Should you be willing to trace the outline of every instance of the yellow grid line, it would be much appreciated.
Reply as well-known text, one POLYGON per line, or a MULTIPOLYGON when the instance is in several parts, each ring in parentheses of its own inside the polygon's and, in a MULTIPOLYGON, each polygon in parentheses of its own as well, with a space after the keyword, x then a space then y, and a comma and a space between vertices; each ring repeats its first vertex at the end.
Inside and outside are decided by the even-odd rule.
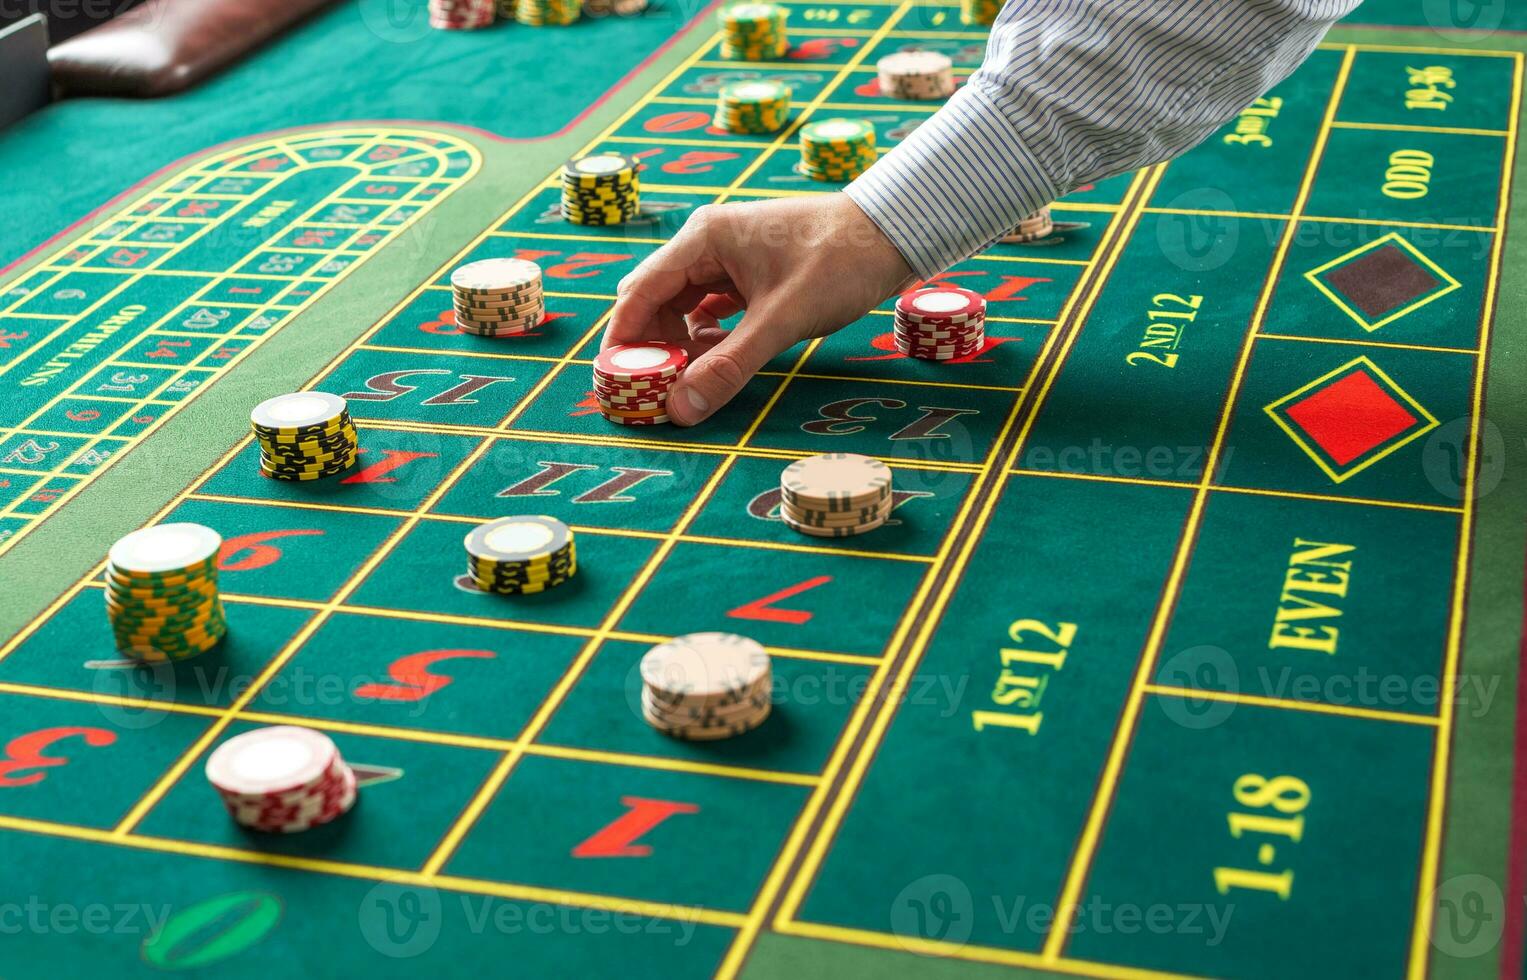
MULTIPOLYGON (((1153 671, 1169 617, 1181 586, 1192 544, 1196 538, 1213 479, 1235 409, 1240 386, 1254 346, 1254 338, 1270 307, 1276 284, 1297 233, 1297 220, 1288 222, 1271 267, 1250 329, 1242 343, 1240 356, 1225 397, 1218 427, 1163 590, 1146 644, 1140 656, 1130 690, 1124 706, 1057 904, 1056 914, 1042 951, 1047 962, 1060 959, 1071 932, 1060 924, 1071 922, 1079 903, 1124 764, 1124 758, 1135 731, 1147 683, 1153 671)), ((1330 124, 1335 118, 1356 57, 1356 48, 1346 49, 1294 206, 1293 215, 1301 213, 1313 191, 1316 176, 1329 139, 1330 124)))
MULTIPOLYGON (((1077 960, 1066 960, 1062 959, 1050 964, 1054 968, 1063 968, 1067 965, 1077 965, 1077 960)), ((805 931, 816 927, 809 927, 809 925, 801 924, 793 924, 796 928, 792 931, 797 931, 797 933, 805 933, 805 931)), ((1240 492, 1237 488, 1221 487, 1214 487, 1214 490, 1225 490, 1225 492, 1240 492)), ((1374 221, 1374 224, 1390 224, 1390 226, 1394 226, 1393 221, 1374 221)), ((1463 227, 1464 230, 1494 230, 1492 229, 1475 229, 1475 227, 1471 227, 1457 226, 1459 227, 1463 227)), ((875 939, 885 939, 879 935, 881 934, 868 934, 875 939)), ((552 438, 562 438, 562 434, 548 434, 552 438)), ((1373 46, 1361 46, 1363 50, 1377 49, 1373 46)), ((1460 563, 1466 563, 1466 556, 1460 556, 1460 563)), ((1518 60, 1518 76, 1521 68, 1521 64, 1519 64, 1519 56, 1514 55, 1518 60)), ((1446 53, 1462 53, 1460 52, 1454 52, 1454 50, 1444 49, 1440 50, 1446 50, 1446 53)), ((1333 221, 1346 221, 1341 218, 1329 218, 1333 221)), ((1307 220, 1324 220, 1324 218, 1307 218, 1307 220)), ((1342 49, 1351 50, 1350 47, 1342 46, 1342 49)), ((1143 970, 1137 975, 1147 975, 1143 970)), ((643 102, 639 102, 636 108, 640 108, 643 102)), ((876 942, 870 942, 866 945, 876 945, 876 942)), ((1382 502, 1373 502, 1373 504, 1382 504, 1382 502)), ((435 879, 434 884, 438 884, 438 879, 435 879)), ((1415 50, 1413 49, 1396 49, 1399 50, 1415 50)), ((1515 130, 1515 122, 1513 122, 1513 130, 1515 130)), ((1099 289, 1101 289, 1101 281, 1099 281, 1099 289)), ((1498 260, 1498 253, 1496 253, 1496 260, 1498 260)), ((1457 617, 1455 617, 1455 624, 1457 624, 1457 617)), ((47 832, 47 830, 40 830, 40 832, 47 832)), ((1519 97, 1519 84, 1518 86, 1518 99, 1519 97)), ((1101 974, 1104 975, 1116 975, 1114 974, 1101 974)), ((1493 292, 1490 298, 1493 299, 1493 292)), ((1433 226, 1426 226, 1422 225, 1426 227, 1435 227, 1433 226)), ((1515 114, 1513 114, 1513 118, 1515 118, 1515 114)), ((747 193, 751 191, 743 191, 747 193)), ((1503 212, 1504 210, 1504 202, 1503 204, 1503 212)), ((1212 469, 1208 471, 1212 473, 1212 469)), ((1471 471, 1471 479, 1472 477, 1472 469, 1471 471)), ((1336 500, 1340 498, 1332 498, 1336 500)), ((1025 474, 1029 476, 1029 473, 1025 474)), ((147 841, 147 838, 143 839, 147 841)), ((492 882, 488 883, 492 885, 492 882)), ((1112 969, 1111 967, 1106 969, 1112 969)))
MULTIPOLYGON (((1432 920, 1435 913, 1432 890, 1439 869, 1443 818, 1446 806, 1457 676, 1462 656, 1463 630, 1474 527, 1475 482, 1479 460, 1476 448, 1479 443, 1487 365, 1484 356, 1477 358, 1470 418, 1469 458, 1463 491, 1465 510, 1460 524, 1450 625, 1439 700, 1439 732, 1432 764, 1426 828, 1421 859, 1408 976, 1413 980, 1423 980, 1427 972, 1432 920)), ((1500 181, 1497 226, 1504 228, 1507 222, 1520 126, 1524 72, 1524 55, 1514 54, 1512 103, 1509 116, 1511 137, 1506 141, 1500 181)), ((1488 350, 1493 327, 1505 244, 1503 236, 1497 236, 1492 253, 1480 342, 1481 351, 1488 350)))
MULTIPOLYGON (((881 704, 872 713, 869 708, 887 674, 881 670, 854 721, 854 731, 873 713, 862 751, 852 761, 835 797, 828 801, 828 791, 833 787, 847 754, 839 751, 824 774, 824 781, 808 803, 808 809, 797 824, 760 895, 755 911, 762 915, 776 895, 784 898, 772 925, 777 931, 793 920, 859 785, 889 724, 893 709, 917 664, 948 601, 1001 494, 994 489, 978 513, 970 514, 981 492, 972 490, 954 525, 972 524, 957 554, 952 551, 952 538, 940 555, 941 562, 924 587, 940 586, 911 650, 881 704), (813 840, 805 840, 810 824, 825 803, 827 808, 823 823, 813 840), (804 855, 798 875, 786 882, 787 869, 804 848, 804 855)), ((1054 348, 1059 351, 1034 397, 1036 407, 1025 421, 1013 448, 998 466, 988 467, 985 479, 1004 479, 1056 377, 1065 364, 1076 335, 1109 278, 1109 272, 1128 244, 1130 230, 1138 219, 1139 205, 1148 199, 1146 173, 1137 174, 1125 199, 1134 206, 1118 210, 1103 240, 1110 242, 1090 289, 1073 291, 1061 320, 1075 319, 1065 339, 1052 333, 1032 370, 1036 374, 1054 348)), ((1017 401, 1003 433, 1011 430, 1028 397, 1017 401)), ((748 929, 755 936, 762 923, 751 916, 748 929)), ((1031 378, 1024 391, 1034 392, 1031 378)))
MULTIPOLYGON (((289 309, 281 324, 256 336, 241 335, 242 326, 204 335, 213 342, 192 363, 177 365, 167 378, 136 403, 159 403, 158 395, 177 384, 192 372, 205 371, 217 378, 227 373, 293 320, 298 312, 310 306, 416 223, 432 209, 473 178, 481 169, 482 159, 476 148, 463 140, 454 140, 441 147, 428 147, 421 152, 442 162, 450 152, 462 152, 471 164, 465 173, 452 178, 441 172, 428 179, 446 185, 442 192, 423 202, 409 199, 378 203, 382 211, 372 223, 354 226, 354 233, 329 252, 336 256, 361 233, 381 234, 382 238, 375 246, 333 276, 318 281, 310 296, 289 309), (195 364, 225 343, 244 342, 243 348, 226 362, 210 368, 195 364), (405 206, 414 212, 406 219, 383 229, 376 224, 405 206)), ((184 240, 176 243, 146 268, 122 271, 124 281, 16 360, 0 366, 0 375, 25 360, 30 352, 43 350, 50 341, 83 322, 110 298, 151 275, 174 275, 207 281, 188 298, 164 313, 154 324, 162 324, 192 305, 215 305, 203 297, 229 279, 252 278, 246 274, 225 273, 167 272, 154 267, 194 244, 202 236, 236 218, 244 206, 298 171, 262 176, 263 184, 248 195, 227 197, 240 203, 215 221, 206 224, 184 240)), ((113 466, 121 456, 157 431, 203 391, 207 384, 200 385, 184 399, 169 403, 169 408, 132 437, 128 445, 85 474, 69 474, 72 458, 96 448, 96 441, 87 441, 47 477, 73 477, 77 481, 50 504, 44 515, 27 515, 28 525, 0 541, 0 555, 14 546, 47 515, 61 508, 113 466)), ((93 378, 117 368, 134 366, 117 355, 85 372, 19 424, 6 430, 14 434, 26 433, 28 424, 54 410, 65 399, 91 399, 78 390, 93 378)), ((404 128, 380 128, 355 137, 356 130, 336 130, 332 136, 320 136, 319 146, 355 142, 355 155, 386 140, 401 141, 426 136, 432 139, 443 139, 439 134, 404 128)), ((290 230, 332 203, 328 195, 281 226, 247 254, 252 255, 269 248, 290 230)), ((107 225, 122 221, 129 223, 116 237, 127 234, 139 219, 129 216, 130 209, 157 195, 150 190, 101 223, 107 225)), ((236 149, 201 160, 159 185, 163 187, 238 154, 236 149)), ((18 274, 11 282, 21 283, 51 262, 78 247, 78 239, 62 248, 42 265, 18 274)), ((0 508, 0 519, 18 515, 25 495, 0 508)), ((231 175, 226 171, 211 171, 201 175, 197 186, 231 175)), ((275 277, 282 281, 300 282, 311 278, 313 270, 299 277, 275 277)), ((206 197, 191 190, 170 198, 206 197)), ((17 298, 11 305, 24 304, 37 290, 17 298)), ((364 178, 358 176, 340 187, 340 191, 364 178)), ((143 365, 158 372, 170 365, 143 365)), ((257 148, 272 144, 256 142, 244 145, 257 148)), ((135 340, 123 350, 130 349, 141 341, 135 340)), ((67 271, 107 272, 93 269, 67 271)), ((152 220, 155 216, 143 216, 142 220, 152 220)), ((383 164, 396 165, 396 159, 383 164)))

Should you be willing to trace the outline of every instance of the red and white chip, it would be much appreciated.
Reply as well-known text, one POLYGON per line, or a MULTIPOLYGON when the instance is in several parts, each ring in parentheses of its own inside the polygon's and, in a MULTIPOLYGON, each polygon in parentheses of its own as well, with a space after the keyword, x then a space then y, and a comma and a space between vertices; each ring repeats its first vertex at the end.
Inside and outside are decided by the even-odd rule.
POLYGON ((226 741, 213 752, 206 764, 206 777, 220 793, 244 796, 270 796, 302 790, 320 782, 330 770, 338 754, 337 748, 329 737, 314 730, 292 726, 272 726, 249 731, 226 741))
POLYGON ((655 342, 642 344, 614 346, 600 353, 594 361, 594 371, 597 378, 613 382, 630 382, 672 377, 678 374, 687 364, 688 354, 683 348, 673 344, 655 342))
POLYGON ((984 298, 978 293, 958 287, 924 289, 902 294, 898 299, 896 306, 897 312, 908 318, 927 323, 954 324, 967 322, 977 317, 985 317, 986 305, 984 298))

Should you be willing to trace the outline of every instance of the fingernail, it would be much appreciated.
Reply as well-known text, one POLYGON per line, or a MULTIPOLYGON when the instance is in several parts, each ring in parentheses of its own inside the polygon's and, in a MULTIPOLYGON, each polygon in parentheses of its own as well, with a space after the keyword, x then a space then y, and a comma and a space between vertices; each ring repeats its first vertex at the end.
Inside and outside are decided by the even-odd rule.
POLYGON ((704 417, 707 413, 709 409, 708 403, 701 393, 692 387, 685 390, 685 395, 694 413, 696 418, 704 417))

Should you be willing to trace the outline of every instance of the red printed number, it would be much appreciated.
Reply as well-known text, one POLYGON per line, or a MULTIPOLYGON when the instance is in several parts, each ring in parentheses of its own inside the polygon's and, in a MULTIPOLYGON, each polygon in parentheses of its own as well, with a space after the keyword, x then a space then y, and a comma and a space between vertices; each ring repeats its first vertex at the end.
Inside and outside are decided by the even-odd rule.
POLYGON ((35 784, 44 780, 48 774, 40 771, 17 775, 26 770, 37 770, 63 766, 70 761, 67 757, 46 755, 46 751, 57 742, 76 737, 81 738, 90 747, 107 747, 116 741, 117 735, 110 730, 93 727, 72 727, 66 726, 41 729, 12 739, 5 747, 5 758, 0 761, 0 787, 15 787, 35 784))

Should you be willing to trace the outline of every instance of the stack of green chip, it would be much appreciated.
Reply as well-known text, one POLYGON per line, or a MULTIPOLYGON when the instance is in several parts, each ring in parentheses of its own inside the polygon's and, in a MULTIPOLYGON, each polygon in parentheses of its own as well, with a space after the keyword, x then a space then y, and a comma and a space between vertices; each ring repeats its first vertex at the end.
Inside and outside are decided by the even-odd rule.
POLYGON ((223 540, 214 530, 194 523, 171 523, 151 526, 124 536, 111 547, 105 571, 105 603, 117 647, 132 658, 149 663, 188 659, 213 648, 228 631, 218 591, 216 562, 223 540))
POLYGON ((717 108, 713 122, 716 127, 733 133, 756 134, 776 132, 785 125, 789 114, 791 89, 779 81, 751 80, 726 84, 719 90, 717 108))
POLYGON ((636 218, 640 209, 639 161, 634 157, 616 153, 601 153, 572 160, 563 165, 561 212, 566 221, 582 225, 617 225, 636 218))
POLYGON ((723 35, 721 50, 722 57, 727 60, 761 61, 783 57, 789 47, 786 31, 787 7, 772 3, 742 3, 723 8, 720 13, 723 35))
POLYGON ((846 182, 855 179, 867 170, 877 159, 874 127, 870 122, 860 119, 834 118, 808 124, 801 128, 800 139, 802 161, 800 167, 801 172, 815 180, 846 182))
POLYGON ((555 25, 568 25, 577 21, 581 14, 581 0, 514 0, 514 17, 518 23, 534 26, 555 25))

